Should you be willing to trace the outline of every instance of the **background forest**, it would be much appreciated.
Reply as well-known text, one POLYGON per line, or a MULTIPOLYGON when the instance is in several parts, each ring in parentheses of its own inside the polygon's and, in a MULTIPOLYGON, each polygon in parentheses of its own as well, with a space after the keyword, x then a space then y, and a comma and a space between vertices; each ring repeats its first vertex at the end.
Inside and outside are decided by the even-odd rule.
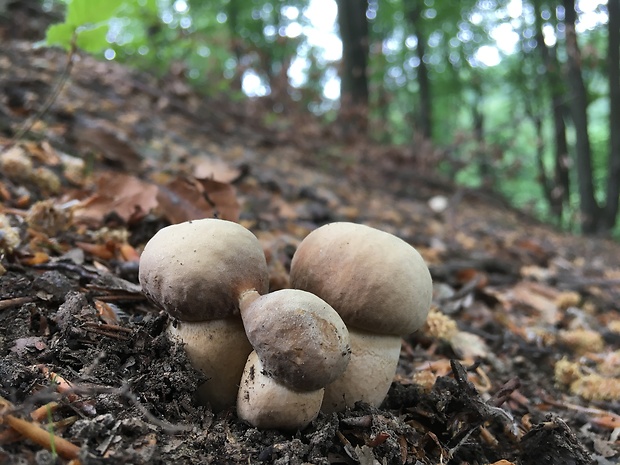
POLYGON ((59 14, 59 22, 47 31, 47 44, 81 48, 109 60, 117 60, 161 75, 182 76, 207 95, 228 94, 232 99, 262 98, 268 106, 263 118, 275 124, 283 117, 310 111, 326 124, 341 125, 345 138, 369 135, 379 143, 418 146, 432 142, 435 155, 432 161, 440 173, 465 185, 481 187, 505 196, 510 202, 564 228, 591 234, 618 234, 617 220, 620 183, 620 0, 465 0, 457 3, 434 0, 272 0, 75 0, 68 2, 45 0, 43 8, 59 14))

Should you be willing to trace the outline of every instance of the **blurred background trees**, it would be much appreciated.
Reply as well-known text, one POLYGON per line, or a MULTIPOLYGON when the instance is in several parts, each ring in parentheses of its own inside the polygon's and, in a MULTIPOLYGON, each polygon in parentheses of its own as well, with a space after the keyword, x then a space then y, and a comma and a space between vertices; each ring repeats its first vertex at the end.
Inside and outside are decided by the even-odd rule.
POLYGON ((437 170, 463 184, 488 188, 508 198, 511 202, 565 228, 578 229, 587 234, 608 233, 616 228, 620 185, 620 0, 464 0, 458 3, 435 0, 210 0, 73 0, 69 2, 43 0, 43 8, 56 11, 66 6, 66 22, 50 27, 47 42, 67 46, 76 30, 78 46, 109 60, 117 60, 160 74, 181 76, 207 95, 227 93, 233 98, 261 97, 267 101, 272 114, 306 110, 331 123, 346 125, 383 143, 413 145, 431 141, 438 151, 437 170))

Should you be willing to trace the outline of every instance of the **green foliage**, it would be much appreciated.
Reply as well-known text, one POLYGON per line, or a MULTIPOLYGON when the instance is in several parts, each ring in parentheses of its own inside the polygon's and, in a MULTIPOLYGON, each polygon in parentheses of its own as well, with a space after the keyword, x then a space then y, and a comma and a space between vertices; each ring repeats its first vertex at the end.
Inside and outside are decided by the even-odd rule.
POLYGON ((124 2, 124 0, 73 0, 68 2, 66 15, 64 23, 50 26, 46 34, 46 45, 50 46, 57 45, 69 50, 74 40, 78 47, 90 53, 97 53, 108 46, 107 36, 111 20, 124 2))

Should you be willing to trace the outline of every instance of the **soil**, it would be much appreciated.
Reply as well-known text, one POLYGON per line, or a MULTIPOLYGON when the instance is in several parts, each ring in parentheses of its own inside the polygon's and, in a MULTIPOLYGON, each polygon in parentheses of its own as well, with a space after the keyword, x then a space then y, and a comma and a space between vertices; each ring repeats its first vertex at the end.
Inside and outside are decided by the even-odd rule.
POLYGON ((616 464, 619 456, 620 406, 615 395, 573 391, 556 376, 557 363, 564 358, 577 363, 585 373, 600 373, 618 397, 620 335, 618 317, 620 246, 610 240, 572 236, 540 222, 484 191, 458 187, 432 170, 437 154, 433 147, 381 147, 361 135, 343 144, 341 127, 323 124, 302 113, 292 113, 269 125, 270 101, 240 102, 198 94, 176 77, 157 78, 78 55, 63 90, 44 115, 37 114, 65 68, 67 53, 32 48, 31 42, 11 41, 0 53, 3 99, 0 105, 0 143, 6 151, 18 147, 36 167, 47 167, 58 176, 60 187, 51 193, 48 184, 4 170, 0 175, 1 210, 21 239, 11 251, 7 245, 9 230, 3 228, 0 285, 0 395, 4 398, 0 434, 0 463, 164 464, 227 463, 320 464, 616 464), (204 216, 233 215, 259 237, 269 260, 272 290, 287 287, 289 262, 299 241, 319 225, 334 221, 357 221, 392 232, 418 248, 429 264, 435 283, 434 308, 457 328, 464 341, 428 327, 404 339, 398 371, 387 397, 379 409, 361 403, 343 413, 321 414, 308 428, 293 433, 259 430, 238 419, 233 408, 217 413, 196 401, 194 392, 205 378, 190 365, 182 346, 166 337, 167 316, 143 298, 137 279, 138 261, 127 250, 138 252, 157 230, 191 207, 204 216), (137 180, 160 187, 178 175, 201 181, 196 169, 207 159, 219 191, 202 183, 202 202, 183 200, 173 209, 160 199, 155 209, 126 212, 109 200, 110 193, 137 180), (8 427, 8 415, 23 418, 49 401, 58 403, 39 421, 80 449, 76 457, 50 450, 8 427), (93 161, 90 173, 77 181, 50 159, 63 153, 93 161), (597 334, 596 342, 585 346, 563 336, 577 327, 597 334), (65 224, 56 220, 66 202, 77 199, 83 204, 65 224), (30 116, 37 122, 19 141, 11 139, 30 116), (32 208, 51 200, 41 228, 32 208), (447 201, 447 209, 433 208, 433 198, 447 201), (235 193, 221 201, 216 192, 235 193), (569 306, 560 300, 577 295, 569 306))

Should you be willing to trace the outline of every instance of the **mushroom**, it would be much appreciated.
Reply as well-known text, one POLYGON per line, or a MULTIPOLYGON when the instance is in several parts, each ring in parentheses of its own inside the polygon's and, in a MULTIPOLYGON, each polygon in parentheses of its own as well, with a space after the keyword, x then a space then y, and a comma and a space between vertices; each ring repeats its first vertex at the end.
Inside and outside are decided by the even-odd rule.
POLYGON ((251 291, 259 295, 267 292, 269 277, 265 257, 258 239, 247 229, 236 223, 218 219, 199 219, 169 226, 158 231, 146 245, 140 259, 139 278, 143 291, 148 298, 174 318, 168 327, 169 334, 183 342, 190 362, 207 377, 207 381, 199 387, 198 398, 203 403, 210 403, 215 412, 235 405, 239 381, 248 356, 252 348, 246 336, 239 312, 241 297, 251 291))
POLYGON ((253 292, 251 296, 245 296, 242 301, 241 312, 247 336, 254 350, 248 358, 241 380, 237 403, 237 415, 257 428, 294 430, 303 429, 318 415, 322 403, 324 387, 338 378, 345 370, 350 358, 349 334, 346 326, 336 311, 324 301, 313 294, 300 290, 285 289, 261 296, 253 292))
POLYGON ((341 411, 361 400, 378 407, 386 396, 396 371, 401 347, 401 337, 416 331, 424 324, 432 300, 432 282, 429 270, 420 254, 409 244, 393 235, 364 225, 344 222, 326 224, 312 232, 301 242, 292 259, 290 275, 292 287, 313 293, 327 302, 339 313, 349 330, 352 353, 350 363, 342 376, 326 387, 321 409, 326 412, 341 411))

